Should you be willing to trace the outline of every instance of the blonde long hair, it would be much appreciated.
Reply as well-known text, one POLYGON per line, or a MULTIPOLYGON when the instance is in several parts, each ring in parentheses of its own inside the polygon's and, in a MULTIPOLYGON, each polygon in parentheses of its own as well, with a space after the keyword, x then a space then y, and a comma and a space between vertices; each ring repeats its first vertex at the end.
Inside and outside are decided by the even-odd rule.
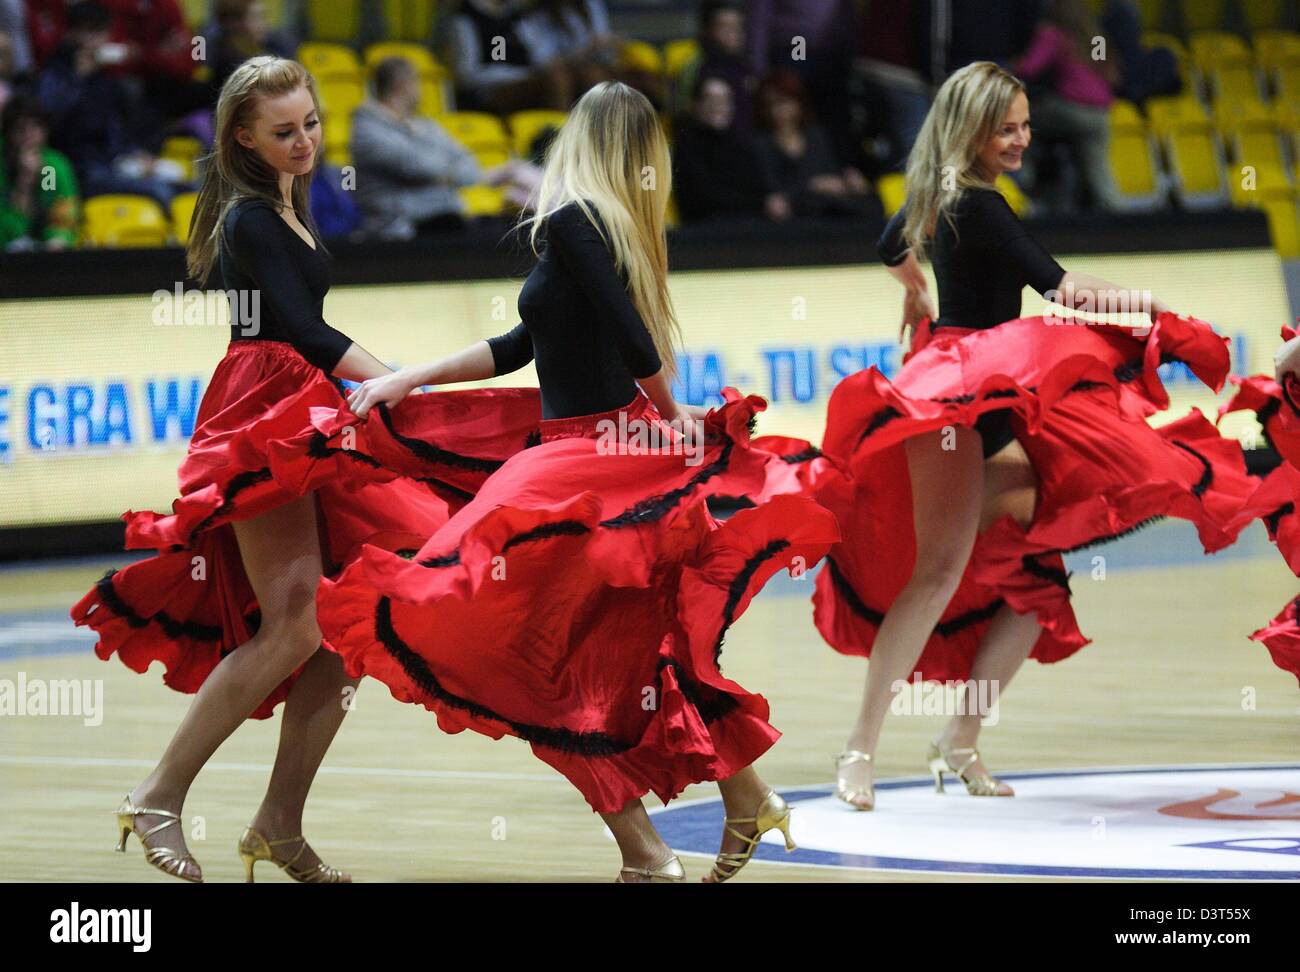
POLYGON ((907 212, 903 229, 904 241, 918 257, 923 254, 941 216, 955 227, 952 212, 966 189, 990 187, 974 168, 979 154, 999 127, 1017 94, 1025 91, 1022 81, 993 62, 978 60, 953 73, 940 88, 922 126, 908 158, 905 177, 907 212))
POLYGON ((626 273, 630 298, 650 332, 667 377, 676 375, 676 350, 681 338, 667 283, 668 270, 665 214, 671 187, 671 166, 666 138, 651 104, 643 94, 618 81, 605 81, 593 87, 578 101, 548 149, 534 215, 520 219, 519 228, 530 225, 529 242, 536 254, 538 233, 549 215, 575 201, 602 235, 620 273, 626 273), (593 206, 600 220, 591 219, 593 206))
MULTIPOLYGON (((244 147, 234 138, 238 127, 252 128, 261 98, 285 95, 305 85, 319 114, 320 103, 314 79, 304 66, 293 60, 263 54, 243 62, 224 83, 217 102, 213 151, 199 161, 205 171, 191 223, 186 256, 188 273, 202 286, 206 284, 219 253, 224 218, 230 207, 247 198, 264 198, 278 213, 283 207, 278 170, 267 164, 255 150, 244 147)), ((294 177, 290 195, 295 213, 312 234, 319 246, 323 245, 310 212, 309 195, 313 171, 294 177)))

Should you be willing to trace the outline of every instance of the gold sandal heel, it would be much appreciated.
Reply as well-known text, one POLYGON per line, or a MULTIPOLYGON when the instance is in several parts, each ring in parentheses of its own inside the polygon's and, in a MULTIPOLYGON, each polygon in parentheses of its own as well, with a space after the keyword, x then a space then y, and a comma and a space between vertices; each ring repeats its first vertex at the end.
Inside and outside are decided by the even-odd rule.
POLYGON ((935 781, 935 789, 937 793, 944 793, 943 774, 949 772, 956 776, 965 786, 971 796, 1013 796, 1015 793, 1002 793, 999 788, 1005 784, 988 773, 967 776, 966 772, 980 757, 979 751, 972 747, 958 748, 943 750, 935 743, 931 743, 927 757, 929 769, 935 781), (965 757, 959 766, 954 766, 952 760, 954 756, 965 757))
POLYGON ((857 750, 846 750, 832 757, 837 775, 835 796, 858 811, 870 811, 874 809, 874 783, 851 787, 838 777, 838 773, 844 766, 859 762, 870 764, 873 758, 870 754, 857 750), (865 806, 855 801, 855 797, 867 797, 871 802, 865 806))
POLYGON ((783 836, 787 853, 797 849, 789 831, 791 808, 774 790, 769 790, 757 809, 754 818, 724 818, 724 830, 747 844, 744 851, 738 852, 719 852, 710 875, 715 883, 721 883, 735 876, 744 865, 751 859, 759 844, 763 834, 772 829, 779 829, 783 836), (752 837, 740 833, 730 825, 755 824, 756 830, 752 837))
POLYGON ((146 840, 168 827, 182 825, 179 814, 163 810, 138 807, 134 805, 129 792, 115 812, 119 833, 119 840, 114 850, 124 854, 129 834, 136 833, 144 852, 147 863, 165 873, 191 883, 203 883, 202 872, 198 862, 188 853, 181 854, 170 848, 149 846, 146 840), (135 818, 144 815, 163 817, 165 821, 139 834, 135 829, 135 818), (198 874, 191 877, 191 869, 198 874))
POLYGON ((622 867, 615 883, 630 883, 623 880, 623 874, 637 875, 647 878, 647 883, 670 883, 683 881, 685 877, 685 870, 679 858, 674 855, 666 861, 654 868, 648 868, 622 867))
POLYGON ((347 873, 319 862, 312 868, 295 867, 295 863, 308 847, 303 835, 269 841, 258 831, 250 827, 246 827, 238 842, 238 851, 245 868, 246 883, 254 883, 254 864, 264 860, 273 862, 295 881, 302 883, 351 883, 351 876, 347 873), (278 855, 273 848, 286 844, 298 844, 298 850, 287 859, 278 855))

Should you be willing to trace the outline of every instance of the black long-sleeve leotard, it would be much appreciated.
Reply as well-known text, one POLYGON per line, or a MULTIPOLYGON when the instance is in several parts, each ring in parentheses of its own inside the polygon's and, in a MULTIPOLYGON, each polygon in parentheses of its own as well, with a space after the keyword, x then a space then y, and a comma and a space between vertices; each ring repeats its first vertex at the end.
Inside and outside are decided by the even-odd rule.
MULTIPOLYGON (((329 256, 318 244, 316 248, 304 241, 265 200, 248 198, 231 207, 225 218, 223 243, 220 249, 220 267, 226 290, 258 294, 256 327, 248 327, 237 315, 238 306, 232 306, 231 340, 278 340, 291 344, 307 360, 329 375, 352 343, 351 339, 326 323, 323 317, 323 302, 330 285, 329 256)), ((252 307, 244 297, 244 307, 252 307)))
MULTIPOLYGON (((971 189, 964 192, 952 213, 956 231, 943 216, 937 221, 931 254, 938 289, 939 317, 934 326, 986 328, 1021 316, 1022 290, 1027 284, 1042 295, 1058 286, 1065 270, 1032 238, 1001 195, 994 189, 971 189)), ((885 265, 896 266, 905 259, 909 250, 901 235, 907 209, 906 205, 890 219, 878 243, 878 252, 885 265)))
POLYGON ((541 257, 524 284, 517 302, 522 322, 510 331, 488 340, 497 376, 515 371, 536 359, 544 418, 563 418, 609 411, 627 405, 637 393, 635 380, 652 376, 661 369, 661 361, 652 337, 628 293, 625 275, 618 272, 611 250, 575 201, 556 211, 544 222, 541 257))
MULTIPOLYGON (((942 216, 937 222, 931 254, 938 289, 939 315, 933 327, 955 326, 984 329, 1021 316, 1022 290, 1027 284, 1042 295, 1058 286, 1065 270, 1031 237, 997 189, 971 189, 964 192, 952 212, 954 227, 942 216)), ((1008 409, 999 409, 982 414, 974 426, 981 438, 985 458, 999 452, 1015 438, 1008 409)), ((878 253, 887 266, 896 266, 905 259, 909 250, 901 234, 906 215, 906 204, 890 220, 878 243, 878 253)))

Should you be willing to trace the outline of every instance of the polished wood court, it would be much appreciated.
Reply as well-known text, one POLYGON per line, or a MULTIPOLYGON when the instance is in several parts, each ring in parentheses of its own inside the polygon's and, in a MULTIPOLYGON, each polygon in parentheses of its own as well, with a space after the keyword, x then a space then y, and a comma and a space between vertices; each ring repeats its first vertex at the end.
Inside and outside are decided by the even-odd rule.
MULTIPOLYGON (((1263 646, 1247 640, 1300 586, 1256 527, 1237 549, 1209 559, 1190 552, 1184 525, 1161 525, 1129 539, 1104 580, 1090 579, 1086 560, 1075 563, 1075 609, 1094 644, 1054 667, 1029 663, 1002 700, 1000 725, 986 730, 980 744, 993 771, 1101 766, 1290 761, 1300 752, 1300 692, 1294 678, 1274 667, 1263 646)), ((367 682, 326 761, 307 810, 306 833, 323 857, 363 881, 609 881, 618 870, 617 850, 577 792, 515 740, 441 734, 429 712, 395 702, 379 683, 367 682)), ((0 679, 103 679, 104 722, 92 728, 73 716, 0 716, 0 880, 171 881, 147 866, 135 840, 124 857, 110 852, 116 836, 111 811, 158 757, 190 699, 162 686, 159 668, 144 676, 95 658, 84 632, 75 632, 65 612, 116 559, 0 569, 0 679)), ((727 674, 768 698, 783 738, 757 766, 778 788, 830 785, 830 754, 838 750, 856 710, 866 665, 825 648, 812 623, 809 582, 780 577, 729 633, 723 661, 727 674)), ((191 848, 210 882, 243 880, 234 844, 264 789, 276 740, 277 719, 245 723, 201 774, 185 808, 191 848)), ((936 716, 895 716, 889 720, 877 758, 879 779, 921 774, 926 744, 943 720, 936 716)), ((983 880, 751 862, 738 881, 983 880)), ((688 876, 696 880, 708 870, 705 859, 687 857, 688 876)), ((258 877, 270 881, 289 880, 265 864, 258 877)), ((685 796, 708 796, 717 789, 696 785, 685 796)), ((859 814, 861 827, 871 827, 873 814, 859 814)), ((951 800, 972 799, 950 787, 951 800)))

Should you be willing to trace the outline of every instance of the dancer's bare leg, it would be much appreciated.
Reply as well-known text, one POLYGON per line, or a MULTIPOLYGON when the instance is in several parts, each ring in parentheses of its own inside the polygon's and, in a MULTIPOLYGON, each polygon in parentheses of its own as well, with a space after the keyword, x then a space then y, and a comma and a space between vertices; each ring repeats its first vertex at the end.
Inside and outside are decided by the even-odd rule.
MULTIPOLYGON (((1017 614, 1010 606, 1004 606, 994 617, 981 643, 970 673, 970 683, 977 686, 982 698, 990 701, 1000 697, 1031 651, 1041 632, 1035 614, 1017 614)), ((985 501, 981 519, 981 531, 1004 516, 1010 516, 1024 528, 1032 524, 1037 498, 1037 478, 1027 453, 1017 440, 985 461, 985 501)), ((943 749, 976 747, 982 715, 975 704, 967 704, 963 714, 955 715, 936 740, 943 749)), ((967 773, 978 775, 988 773, 982 760, 972 763, 967 773)), ((1014 790, 1003 782, 998 791, 1010 795, 1014 790)), ((964 689, 968 703, 970 688, 964 689)))
MULTIPOLYGON (((911 438, 905 443, 912 493, 917 556, 912 577, 886 613, 874 641, 861 708, 845 747, 874 754, 884 719, 894 695, 894 683, 908 679, 930 635, 959 584, 970 555, 979 523, 983 497, 983 455, 979 433, 967 427, 951 427, 911 438)), ((855 761, 839 771, 849 788, 867 785, 873 778, 871 765, 855 761)), ((871 805, 865 795, 855 802, 867 806, 871 805)))
MULTIPOLYGON (((628 802, 623 809, 615 813, 602 813, 601 817, 610 829, 621 852, 623 867, 654 869, 668 861, 673 855, 654 827, 640 799, 635 799, 628 802)), ((643 882, 649 880, 641 875, 624 874, 621 879, 627 883, 643 882)))
MULTIPOLYGON (((761 780, 752 765, 717 783, 723 800, 725 818, 744 818, 753 817, 757 808, 771 788, 761 780)), ((731 833, 724 826, 719 853, 738 853, 745 850, 747 844, 731 833)), ((756 832, 756 824, 745 824, 733 827, 737 832, 750 837, 756 832)), ((710 882, 711 873, 704 880, 710 882)))
MULTIPOLYGON (((131 792, 133 803, 180 813, 187 793, 197 773, 219 747, 275 687, 316 652, 321 639, 315 616, 315 594, 321 571, 314 496, 308 495, 257 517, 234 524, 243 563, 261 612, 261 626, 253 637, 223 659, 204 682, 154 771, 131 792)), ((150 838, 150 844, 185 852, 184 827, 167 827, 150 838)), ((141 832, 162 822, 162 817, 141 816, 136 828, 141 832)))

